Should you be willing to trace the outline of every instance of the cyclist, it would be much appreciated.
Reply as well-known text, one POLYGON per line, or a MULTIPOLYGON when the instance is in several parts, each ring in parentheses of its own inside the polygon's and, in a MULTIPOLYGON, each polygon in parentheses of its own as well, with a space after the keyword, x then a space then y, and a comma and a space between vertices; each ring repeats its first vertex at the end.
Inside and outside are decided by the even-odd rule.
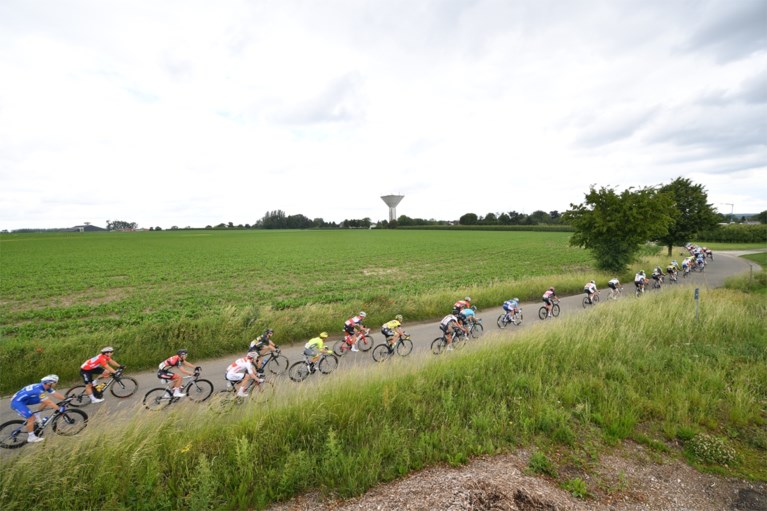
POLYGON ((54 389, 59 380, 58 376, 53 373, 42 378, 40 383, 27 385, 14 394, 11 399, 10 406, 15 412, 26 420, 26 428, 28 433, 27 442, 34 443, 43 441, 46 438, 37 437, 34 432, 34 424, 36 421, 40 422, 39 412, 47 408, 57 409, 59 407, 49 399, 49 395, 53 395, 56 399, 63 400, 67 398, 54 389), (35 405, 36 403, 41 405, 37 412, 32 412, 27 405, 35 405))
POLYGON ((324 342, 324 341, 328 336, 327 332, 321 332, 318 336, 309 340, 304 347, 304 353, 308 367, 311 372, 315 372, 315 365, 323 352, 327 352, 328 349, 324 342))
POLYGON ((589 303, 592 304, 593 302, 593 296, 598 293, 597 287, 594 280, 591 280, 591 281, 584 285, 584 292, 587 294, 589 303))
POLYGON ((507 300, 503 303, 502 307, 506 314, 507 318, 510 322, 513 317, 519 310, 519 300, 516 296, 513 299, 507 300))
POLYGON ((644 288, 647 281, 645 273, 642 269, 635 275, 634 282, 635 286, 640 292, 644 292, 644 288))
POLYGON ((244 357, 236 359, 233 363, 228 366, 226 376, 227 380, 234 383, 241 382, 237 392, 237 396, 244 397, 248 396, 247 391, 249 379, 252 379, 261 384, 265 380, 257 373, 254 364, 254 359, 259 356, 255 351, 251 351, 244 357))
POLYGON ((271 339, 273 332, 272 328, 267 328, 264 333, 250 343, 249 352, 256 352, 257 356, 257 360, 255 366, 259 377, 263 379, 264 372, 263 363, 263 359, 265 355, 274 351, 278 348, 271 339))
POLYGON ((351 345, 351 351, 358 352, 357 343, 357 333, 364 333, 365 328, 362 322, 366 317, 366 313, 364 311, 360 311, 358 315, 352 317, 345 321, 344 326, 344 330, 347 335, 345 341, 351 345))
POLYGON ((610 295, 613 299, 617 299, 617 296, 620 291, 618 290, 622 290, 622 285, 617 277, 608 281, 608 286, 611 290, 610 295))
POLYGON ((472 306, 464 308, 458 316, 459 321, 464 325, 468 325, 476 321, 476 306, 472 306))
POLYGON ((675 265, 676 261, 672 261, 667 267, 666 269, 666 273, 668 274, 670 281, 677 281, 677 268, 675 265))
POLYGON ((381 329, 381 333, 384 335, 390 351, 393 351, 394 347, 397 342, 404 334, 402 326, 403 317, 401 314, 397 314, 394 319, 384 324, 381 329))
POLYGON ((452 311, 453 315, 457 316, 465 309, 471 307, 471 299, 468 295, 462 300, 460 300, 454 303, 452 311))
POLYGON ((656 266, 653 271, 651 275, 652 279, 655 280, 660 286, 663 282, 663 278, 665 275, 660 267, 661 266, 656 266))
POLYGON ((545 303, 545 307, 547 311, 547 317, 552 317, 551 310, 552 312, 553 301, 559 299, 556 295, 554 287, 550 287, 542 296, 543 302, 545 303))
POLYGON ((452 343, 456 334, 456 330, 462 330, 465 334, 469 332, 460 322, 457 316, 453 314, 449 314, 442 319, 439 326, 444 335, 444 336, 447 341, 447 351, 453 351, 452 343))
POLYGON ((171 371, 172 368, 176 368, 182 373, 189 376, 199 372, 201 368, 198 366, 196 367, 186 360, 188 353, 187 349, 179 349, 176 354, 166 359, 159 364, 159 368, 157 373, 157 377, 162 380, 173 382, 173 397, 180 398, 185 396, 180 389, 183 378, 178 374, 171 371), (188 371, 183 367, 190 367, 194 368, 194 373, 188 371))
POLYGON ((80 368, 80 374, 86 386, 85 392, 89 397, 92 403, 101 403, 104 399, 99 394, 94 395, 94 386, 101 375, 105 372, 110 376, 115 375, 115 370, 109 365, 119 368, 123 367, 116 361, 111 358, 114 350, 112 347, 103 347, 100 354, 85 361, 80 368))

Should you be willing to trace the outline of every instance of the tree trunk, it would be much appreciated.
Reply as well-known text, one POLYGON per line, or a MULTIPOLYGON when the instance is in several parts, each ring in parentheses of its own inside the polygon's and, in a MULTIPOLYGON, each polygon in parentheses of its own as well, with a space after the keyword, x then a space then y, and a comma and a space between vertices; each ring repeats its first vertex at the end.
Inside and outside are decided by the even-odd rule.
POLYGON ((672 255, 673 249, 673 244, 669 244, 671 245, 668 245, 668 254, 667 254, 670 258, 673 254, 672 255))

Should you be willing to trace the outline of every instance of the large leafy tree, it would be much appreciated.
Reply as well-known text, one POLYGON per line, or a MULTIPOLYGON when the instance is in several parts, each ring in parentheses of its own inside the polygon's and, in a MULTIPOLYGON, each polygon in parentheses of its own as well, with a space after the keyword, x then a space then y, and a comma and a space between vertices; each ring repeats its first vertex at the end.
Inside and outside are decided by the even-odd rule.
POLYGON ((718 221, 716 212, 711 204, 707 203, 707 193, 702 185, 693 184, 689 179, 678 177, 670 183, 661 187, 658 192, 668 195, 673 202, 674 212, 674 221, 669 225, 667 233, 656 239, 668 248, 668 255, 672 256, 673 246, 678 246, 691 241, 697 232, 715 227, 718 221))
POLYGON ((670 196, 660 193, 655 188, 627 189, 620 193, 609 187, 602 187, 597 190, 592 186, 583 203, 577 205, 571 204, 570 209, 563 214, 563 220, 575 228, 575 232, 570 241, 570 245, 583 247, 593 253, 600 269, 616 272, 623 271, 633 261, 642 245, 665 234, 669 225, 673 220, 673 210, 670 196))

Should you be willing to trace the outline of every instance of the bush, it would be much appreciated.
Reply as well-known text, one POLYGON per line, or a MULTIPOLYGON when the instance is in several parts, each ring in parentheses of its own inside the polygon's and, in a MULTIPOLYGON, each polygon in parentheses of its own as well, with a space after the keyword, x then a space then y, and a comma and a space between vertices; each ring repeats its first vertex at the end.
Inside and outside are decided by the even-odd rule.
POLYGON ((723 439, 704 433, 699 433, 689 440, 685 446, 685 451, 690 457, 703 463, 717 465, 728 466, 733 464, 736 460, 736 454, 734 449, 727 445, 723 439))
POLYGON ((754 243, 767 242, 767 224, 752 225, 734 224, 724 226, 720 226, 714 229, 700 232, 694 237, 700 242, 723 242, 746 243, 754 243))
POLYGON ((544 454, 536 451, 531 457, 528 463, 528 467, 529 471, 535 474, 544 474, 552 477, 556 477, 556 471, 550 459, 544 454))

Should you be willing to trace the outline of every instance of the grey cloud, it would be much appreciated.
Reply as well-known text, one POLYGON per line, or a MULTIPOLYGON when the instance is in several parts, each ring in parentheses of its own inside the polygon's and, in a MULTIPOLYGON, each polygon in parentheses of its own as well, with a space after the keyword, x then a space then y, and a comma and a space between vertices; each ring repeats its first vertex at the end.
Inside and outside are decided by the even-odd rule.
POLYGON ((312 98, 300 102, 293 106, 287 106, 279 110, 272 117, 279 122, 292 125, 347 122, 358 120, 364 117, 364 108, 361 96, 362 83, 357 73, 350 73, 336 80, 312 98))
POLYGON ((760 74, 753 76, 742 83, 740 92, 740 96, 744 102, 754 104, 762 104, 767 103, 767 68, 760 73, 760 74))
POLYGON ((657 107, 648 110, 619 112, 609 112, 602 116, 598 116, 579 123, 583 126, 576 140, 577 145, 591 148, 610 144, 630 137, 649 122, 656 115, 657 107))
POLYGON ((764 50, 767 46, 767 3, 763 0, 741 0, 733 1, 728 0, 711 2, 705 4, 708 8, 704 15, 704 20, 687 42, 685 49, 689 51, 695 51, 705 49, 713 51, 719 61, 726 62, 736 60, 764 50))

